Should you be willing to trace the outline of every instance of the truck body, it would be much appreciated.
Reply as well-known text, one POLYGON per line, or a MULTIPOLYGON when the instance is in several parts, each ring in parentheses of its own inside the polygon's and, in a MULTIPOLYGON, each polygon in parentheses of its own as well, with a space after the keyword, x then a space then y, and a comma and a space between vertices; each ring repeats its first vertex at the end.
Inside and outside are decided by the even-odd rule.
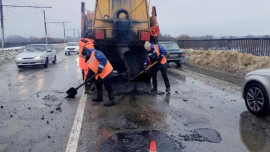
MULTIPOLYGON (((94 12, 91 14, 88 10, 85 14, 85 4, 86 3, 82 2, 82 30, 81 28, 82 35, 88 30, 92 30, 95 34, 95 49, 102 51, 106 55, 108 59, 112 64, 115 71, 126 79, 128 79, 136 74, 140 71, 143 64, 144 63, 145 53, 144 45, 145 41, 157 42, 157 37, 159 30, 157 25, 156 16, 156 10, 154 6, 152 9, 152 15, 150 18, 149 12, 149 8, 147 0, 96 0, 94 7, 94 12)), ((141 79, 150 80, 145 74, 141 79)))

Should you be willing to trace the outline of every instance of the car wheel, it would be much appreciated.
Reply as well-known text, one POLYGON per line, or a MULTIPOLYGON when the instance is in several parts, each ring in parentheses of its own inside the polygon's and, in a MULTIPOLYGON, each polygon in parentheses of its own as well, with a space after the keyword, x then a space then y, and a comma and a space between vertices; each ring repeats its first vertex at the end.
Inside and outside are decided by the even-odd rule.
POLYGON ((265 116, 269 114, 269 98, 267 92, 265 88, 262 84, 258 83, 255 83, 248 85, 245 90, 245 102, 248 110, 252 113, 258 116, 265 116))
POLYGON ((54 61, 53 59, 52 63, 55 64, 57 60, 56 56, 55 54, 54 61))
POLYGON ((181 68, 182 67, 181 63, 177 62, 175 62, 177 66, 177 67, 181 68))
POLYGON ((16 66, 19 68, 23 68, 23 66, 21 65, 16 66))
POLYGON ((47 57, 44 65, 44 67, 48 67, 49 61, 49 59, 47 57))

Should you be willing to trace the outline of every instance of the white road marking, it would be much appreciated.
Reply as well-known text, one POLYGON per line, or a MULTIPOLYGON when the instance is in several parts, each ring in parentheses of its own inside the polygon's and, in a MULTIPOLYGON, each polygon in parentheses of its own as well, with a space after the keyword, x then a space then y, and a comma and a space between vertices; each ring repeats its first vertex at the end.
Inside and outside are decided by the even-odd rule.
POLYGON ((65 152, 75 152, 77 151, 78 143, 80 135, 82 124, 84 112, 86 100, 87 94, 86 96, 85 91, 83 88, 82 94, 77 110, 73 125, 69 138, 67 146, 65 152))

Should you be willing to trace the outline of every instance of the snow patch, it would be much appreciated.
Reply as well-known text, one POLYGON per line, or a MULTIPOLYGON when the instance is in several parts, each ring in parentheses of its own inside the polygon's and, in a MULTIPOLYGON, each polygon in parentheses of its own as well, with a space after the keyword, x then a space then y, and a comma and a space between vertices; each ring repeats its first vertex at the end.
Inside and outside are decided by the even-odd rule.
POLYGON ((206 50, 208 51, 198 50, 188 49, 186 50, 187 54, 187 59, 189 64, 191 64, 210 69, 216 70, 222 72, 228 73, 239 76, 243 76, 247 73, 254 70, 268 68, 270 67, 270 57, 266 56, 255 56, 250 54, 244 53, 240 53, 236 51, 228 51, 206 50))
POLYGON ((15 60, 15 56, 19 53, 21 52, 23 47, 18 47, 14 48, 7 48, 3 50, 0 50, 0 66, 5 63, 7 63, 15 60))

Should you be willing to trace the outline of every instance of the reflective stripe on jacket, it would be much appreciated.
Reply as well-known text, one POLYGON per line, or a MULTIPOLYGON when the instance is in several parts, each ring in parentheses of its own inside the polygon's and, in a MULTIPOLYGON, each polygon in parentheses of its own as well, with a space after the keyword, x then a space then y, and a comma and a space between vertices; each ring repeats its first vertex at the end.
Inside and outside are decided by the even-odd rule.
MULTIPOLYGON (((158 45, 153 45, 153 46, 158 58, 160 57, 160 51, 158 45)), ((165 56, 164 55, 160 63, 163 64, 165 64, 167 61, 165 56)))
MULTIPOLYGON (((89 69, 91 69, 96 75, 98 72, 98 66, 100 66, 100 61, 97 60, 95 56, 95 51, 92 51, 92 52, 89 59, 88 59, 86 63, 89 69)), ((102 80, 103 79, 109 74, 113 71, 113 68, 109 61, 107 59, 107 62, 103 69, 102 73, 98 74, 96 77, 97 80, 98 78, 99 76, 102 80)))
MULTIPOLYGON (((156 58, 153 62, 156 60, 158 60, 158 58, 159 58, 161 54, 161 50, 160 50, 158 45, 152 45, 153 47, 154 52, 155 50, 156 58)), ((147 59, 144 64, 147 65, 151 65, 152 63, 148 55, 147 58, 147 59)), ((166 57, 164 55, 160 63, 163 65, 166 63, 167 63, 166 57)), ((163 51, 165 51, 164 48, 163 51)))

